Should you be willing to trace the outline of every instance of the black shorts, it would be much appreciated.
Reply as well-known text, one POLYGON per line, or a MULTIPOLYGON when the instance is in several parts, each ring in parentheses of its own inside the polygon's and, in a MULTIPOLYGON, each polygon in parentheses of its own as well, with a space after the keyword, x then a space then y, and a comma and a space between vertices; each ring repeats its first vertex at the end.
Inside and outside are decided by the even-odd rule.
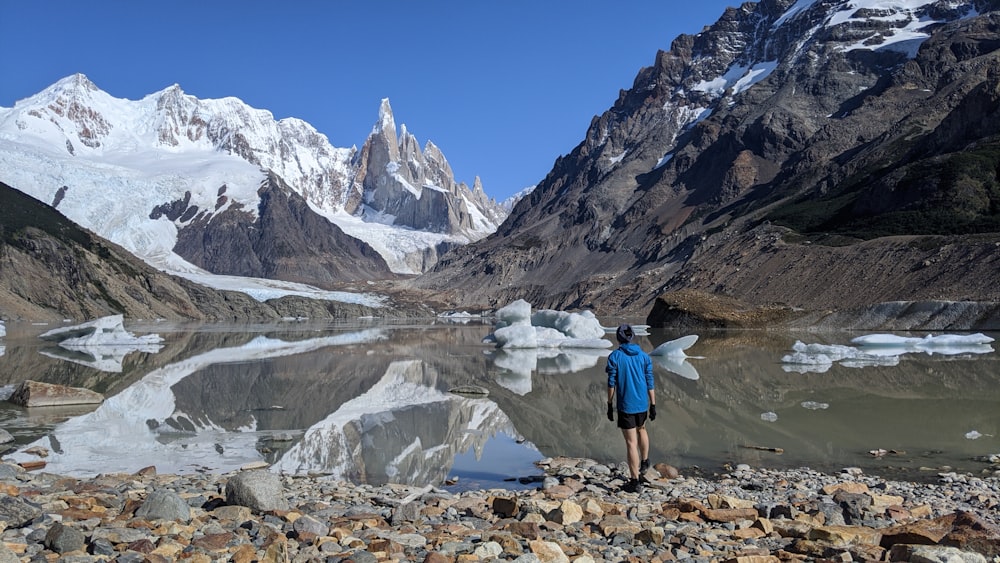
POLYGON ((622 429, 630 429, 643 427, 647 418, 647 412, 645 411, 637 413, 624 413, 620 411, 618 413, 618 427, 622 429))

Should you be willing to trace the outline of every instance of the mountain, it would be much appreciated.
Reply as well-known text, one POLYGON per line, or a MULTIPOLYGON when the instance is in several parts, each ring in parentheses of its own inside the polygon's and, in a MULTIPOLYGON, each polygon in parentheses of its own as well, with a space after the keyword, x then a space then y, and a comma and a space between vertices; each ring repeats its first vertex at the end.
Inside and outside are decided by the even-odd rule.
POLYGON ((51 207, 0 182, 0 310, 5 318, 59 321, 67 318, 84 319, 120 314, 133 318, 199 319, 204 320, 276 320, 289 316, 310 316, 314 318, 355 318, 362 315, 386 314, 391 308, 377 310, 361 305, 291 296, 262 302, 240 291, 218 291, 182 278, 168 275, 148 265, 123 248, 81 228, 51 207))
POLYGON ((1000 301, 1000 252, 1000 103, 1000 3, 995 1, 763 0, 731 8, 699 34, 678 36, 619 96, 613 107, 593 119, 585 137, 512 212, 493 235, 451 252, 414 285, 437 292, 461 286, 455 301, 495 308, 522 297, 540 308, 588 308, 605 315, 645 315, 684 307, 669 296, 681 293, 726 297, 732 308, 778 307, 786 312, 861 309, 892 301, 1000 301))
POLYGON ((360 150, 336 148, 309 124, 294 118, 275 120, 269 112, 252 108, 235 98, 198 100, 175 85, 136 101, 113 98, 80 73, 63 79, 38 94, 0 111, 0 180, 56 207, 73 221, 122 246, 156 266, 171 271, 206 270, 219 273, 308 282, 326 287, 339 282, 385 279, 418 273, 434 263, 440 253, 491 233, 507 214, 504 208, 486 196, 477 177, 472 188, 456 181, 443 153, 429 141, 422 151, 405 127, 397 138, 389 100, 382 100, 378 122, 360 150))

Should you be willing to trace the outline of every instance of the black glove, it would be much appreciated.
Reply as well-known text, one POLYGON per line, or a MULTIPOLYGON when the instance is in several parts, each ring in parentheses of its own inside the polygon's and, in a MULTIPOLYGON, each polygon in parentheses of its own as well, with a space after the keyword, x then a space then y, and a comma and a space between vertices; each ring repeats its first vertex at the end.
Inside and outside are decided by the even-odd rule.
POLYGON ((607 405, 607 417, 609 421, 614 421, 614 409, 613 404, 609 402, 607 405))
POLYGON ((655 420, 656 418, 656 407, 655 403, 650 405, 649 414, 649 419, 651 420, 655 420))

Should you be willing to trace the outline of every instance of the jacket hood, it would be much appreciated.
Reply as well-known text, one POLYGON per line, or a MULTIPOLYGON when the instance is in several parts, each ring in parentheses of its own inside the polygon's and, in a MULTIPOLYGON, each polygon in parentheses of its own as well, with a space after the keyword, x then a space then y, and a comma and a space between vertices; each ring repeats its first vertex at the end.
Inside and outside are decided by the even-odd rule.
POLYGON ((619 349, 631 356, 636 356, 641 352, 641 348, 636 344, 630 342, 626 343, 620 344, 619 349))

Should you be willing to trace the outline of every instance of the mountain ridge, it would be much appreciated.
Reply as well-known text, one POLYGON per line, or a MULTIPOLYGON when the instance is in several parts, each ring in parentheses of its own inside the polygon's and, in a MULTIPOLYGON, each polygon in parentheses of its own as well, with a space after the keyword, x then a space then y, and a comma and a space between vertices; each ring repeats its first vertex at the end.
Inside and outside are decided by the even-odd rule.
MULTIPOLYGON (((199 228, 211 228, 211 217, 233 203, 241 203, 252 221, 257 211, 257 185, 266 177, 265 170, 271 170, 308 203, 313 212, 338 225, 346 234, 374 248, 397 274, 415 274, 433 262, 442 250, 485 236, 505 217, 506 211, 486 195, 477 177, 472 188, 456 181, 444 155, 429 140, 423 152, 405 126, 397 140, 389 99, 382 100, 379 119, 361 150, 336 148, 308 123, 296 118, 274 119, 270 112, 251 108, 235 97, 200 101, 174 85, 136 101, 115 98, 100 89, 83 74, 63 78, 44 91, 16 103, 14 108, 0 108, 0 158, 7 165, 3 180, 43 200, 69 207, 74 198, 64 198, 66 191, 97 190, 80 186, 98 169, 118 178, 123 190, 148 198, 144 215, 155 207, 188 197, 204 219, 199 228), (401 145, 406 151, 392 151, 376 164, 368 163, 372 146, 401 145), (407 192, 394 177, 413 183, 416 196, 405 199, 407 192), (215 193, 224 185, 228 193, 224 198, 215 193), (57 188, 63 190, 58 201, 54 195, 57 188)), ((102 220, 92 208, 77 213, 67 210, 74 220, 149 259, 173 251, 168 248, 147 248, 102 220)), ((173 220, 173 226, 135 223, 142 210, 134 210, 130 230, 159 230, 159 237, 171 236, 168 231, 192 228, 188 222, 173 220)))
MULTIPOLYGON (((960 118, 963 99, 969 107, 990 107, 969 96, 979 91, 981 101, 993 100, 998 67, 996 2, 913 2, 890 9, 885 2, 798 2, 766 0, 731 9, 699 35, 677 37, 670 51, 658 53, 654 65, 640 71, 631 90, 622 91, 613 107, 593 120, 584 140, 568 155, 560 158, 551 172, 492 236, 455 251, 413 283, 424 288, 464 287, 462 299, 492 308, 521 297, 542 308, 589 308, 602 314, 647 315, 659 295, 688 288, 731 296, 751 306, 777 304, 813 310, 875 306, 876 300, 923 298, 934 292, 920 285, 930 280, 938 298, 997 301, 996 291, 981 282, 1000 274, 994 262, 968 264, 953 288, 910 273, 922 269, 947 273, 923 247, 944 248, 966 242, 938 229, 922 232, 927 221, 881 233, 870 227, 889 214, 873 215, 861 204, 887 200, 893 211, 912 214, 912 205, 941 209, 940 201, 957 202, 944 184, 928 187, 923 195, 902 196, 897 182, 861 198, 849 186, 865 186, 871 170, 895 171, 900 165, 898 150, 919 136, 931 147, 937 122, 977 123, 981 128, 964 145, 997 135, 992 119, 960 118), (842 267, 858 272, 896 272, 897 279, 874 276, 883 291, 867 292, 859 277, 841 286, 836 299, 797 290, 797 279, 823 278, 824 269, 799 264, 824 243, 840 249, 842 267), (913 252, 867 253, 857 243, 890 235, 917 237, 913 252), (737 257, 777 257, 774 271, 755 270, 753 259, 740 267, 731 262, 737 257), (741 283, 731 283, 723 276, 698 276, 695 272, 737 272, 741 283), (887 268, 876 255, 908 261, 905 269, 887 268), (776 235, 783 243, 769 247, 756 241, 776 235), (788 218, 817 219, 806 225, 791 223, 788 218), (866 226, 864 232, 846 228, 851 224, 866 226)), ((992 177, 973 190, 972 200, 987 202, 976 213, 991 226, 998 201, 992 177)), ((996 237, 995 230, 958 229, 957 233, 996 237)), ((923 158, 947 158, 942 149, 923 158)))

